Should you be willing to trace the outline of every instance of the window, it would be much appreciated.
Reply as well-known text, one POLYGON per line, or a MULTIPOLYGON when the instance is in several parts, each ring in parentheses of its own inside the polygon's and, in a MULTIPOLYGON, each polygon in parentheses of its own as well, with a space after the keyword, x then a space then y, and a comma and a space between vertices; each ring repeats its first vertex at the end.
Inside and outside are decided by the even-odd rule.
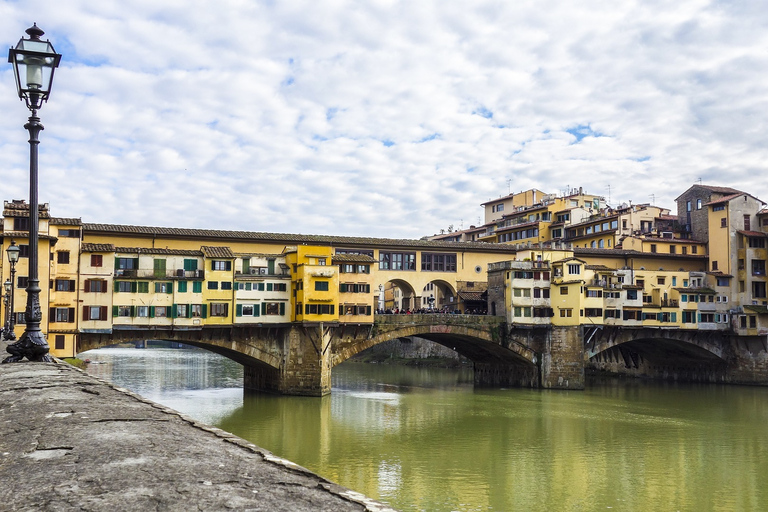
POLYGON ((631 290, 627 290, 627 300, 637 300, 638 296, 638 291, 633 289, 631 290))
POLYGON ((119 270, 129 270, 138 269, 138 258, 130 258, 120 257, 116 259, 115 268, 119 270))
POLYGON ((231 266, 232 262, 223 260, 212 260, 212 271, 231 271, 231 266))
POLYGON ((412 271, 416 270, 415 262, 416 260, 416 253, 397 253, 380 251, 379 256, 379 270, 403 270, 412 271))
POLYGON ((749 247, 752 248, 765 248, 765 239, 763 238, 749 238, 749 247))
POLYGON ((187 318, 188 316, 188 306, 185 304, 178 304, 174 306, 175 308, 175 313, 176 317, 181 318, 187 318))
POLYGON ((119 293, 124 292, 130 293, 131 292, 136 292, 137 288, 136 283, 128 281, 115 281, 115 292, 119 293))
POLYGON ((203 309, 203 305, 199 304, 192 304, 190 307, 190 311, 191 317, 196 318, 202 317, 203 309))
POLYGON ((243 305, 242 308, 242 316, 254 316, 254 306, 252 305, 243 305))
POLYGON ((177 288, 179 293, 183 293, 187 292, 188 288, 188 282, 186 281, 180 281, 178 282, 178 286, 177 288))
POLYGON ((712 263, 712 270, 714 271, 718 270, 718 262, 713 260, 711 263, 712 263))
POLYGON ((702 199, 697 199, 696 204, 696 208, 697 210, 701 210, 702 206, 702 199))
POLYGON ((752 262, 752 274, 758 276, 764 276, 766 272, 766 264, 765 260, 758 259, 754 259, 752 262))
POLYGON ((327 281, 315 281, 315 290, 318 291, 328 291, 329 289, 329 282, 327 281))
POLYGON ((549 288, 534 288, 533 293, 533 297, 536 298, 550 298, 550 292, 549 288))
POLYGON ((160 318, 167 317, 167 307, 163 306, 156 306, 154 309, 156 318, 160 318))
MULTIPOLYGON (((272 302, 267 302, 262 305, 264 311, 266 315, 270 315, 272 316, 284 314, 285 308, 284 303, 272 302)), ((323 314, 330 314, 328 313, 320 313, 323 314)))
POLYGON ((147 282, 138 282, 137 285, 137 289, 138 293, 149 293, 149 283, 147 282))
POLYGON ((136 309, 137 316, 145 318, 148 317, 148 307, 146 306, 138 306, 136 309))
POLYGON ((73 280, 55 279, 55 287, 56 291, 63 291, 68 292, 76 290, 76 282, 73 280))
POLYGON ((207 286, 209 290, 218 290, 219 286, 219 283, 216 281, 209 281, 207 286))
POLYGON ((118 306, 117 316, 120 317, 130 317, 131 315, 131 307, 129 306, 118 306))
POLYGON ((693 254, 697 254, 698 250, 698 247, 696 246, 692 246, 691 249, 691 253, 693 254))
POLYGON ((691 201, 687 201, 686 204, 686 211, 689 212, 692 210, 691 205, 691 201))
POLYGON ((26 289, 28 286, 28 277, 26 276, 19 276, 17 279, 17 288, 20 289, 26 289))
POLYGON ((560 316, 562 318, 571 318, 573 314, 573 310, 570 308, 564 308, 559 310, 560 316))
POLYGON ((585 308, 585 316, 588 317, 601 317, 603 316, 603 312, 602 308, 585 308))
POLYGON ((50 317, 53 322, 62 323, 71 323, 75 321, 75 308, 63 308, 59 307, 57 308, 50 308, 50 317))
POLYGON ((422 260, 421 271, 437 271, 456 272, 456 254, 445 254, 423 253, 421 257, 422 260))
POLYGON ((766 298, 766 283, 761 281, 757 281, 752 283, 752 294, 753 298, 766 298))
POLYGON ((713 212, 718 211, 723 211, 725 210, 725 206, 724 204, 721 204, 713 206, 712 210, 713 212))
POLYGON ((62 264, 69 264, 70 260, 70 252, 68 251, 59 251, 55 254, 57 254, 57 263, 62 264))
POLYGON ((102 267, 103 265, 103 255, 97 255, 95 254, 90 256, 90 265, 93 267, 102 267))
POLYGON ((183 266, 185 271, 196 271, 198 268, 198 261, 195 259, 184 259, 183 266))
POLYGON ((670 245, 669 250, 670 254, 676 254, 676 245, 670 245))
POLYGON ((748 215, 743 215, 744 229, 745 231, 749 231, 751 229, 750 220, 750 216, 748 215))
POLYGON ((331 315, 334 314, 335 309, 334 305, 322 304, 306 304, 305 307, 305 314, 331 315))
POLYGON ((231 290, 232 288, 232 283, 230 282, 221 282, 221 289, 224 290, 231 290))
POLYGON ((580 274, 580 265, 578 264, 568 264, 568 273, 571 275, 576 275, 580 274))
POLYGON ((567 295, 568 293, 568 287, 566 286, 562 286, 564 287, 560 287, 560 294, 563 295, 567 295))
POLYGON ((317 265, 320 266, 325 266, 326 264, 326 258, 317 258, 317 265))
POLYGON ((274 286, 274 291, 280 291, 284 292, 287 291, 287 284, 285 283, 274 283, 273 288, 274 286))
POLYGON ((194 281, 193 284, 193 293, 202 293, 202 281, 194 281))
POLYGON ((107 283, 105 280, 89 279, 84 281, 84 292, 99 293, 106 293, 107 289, 107 283))
POLYGON ((596 290, 588 289, 586 292, 586 297, 597 298, 598 298, 602 297, 602 290, 596 290))
POLYGON ((657 251, 657 245, 655 244, 651 244, 650 247, 650 252, 652 253, 656 253, 657 251))
POLYGON ((155 282, 154 289, 155 293, 172 293, 173 289, 173 282, 155 282))
POLYGON ((657 277, 657 284, 660 285, 665 285, 665 277, 657 277))
POLYGON ((210 308, 211 306, 211 316, 224 317, 228 316, 228 303, 211 303, 210 308))
POLYGON ((107 320, 107 306, 83 306, 83 320, 89 321, 103 320, 107 320))
POLYGON ((63 335, 56 335, 55 338, 55 347, 53 347, 57 350, 64 350, 65 348, 65 336, 63 335))

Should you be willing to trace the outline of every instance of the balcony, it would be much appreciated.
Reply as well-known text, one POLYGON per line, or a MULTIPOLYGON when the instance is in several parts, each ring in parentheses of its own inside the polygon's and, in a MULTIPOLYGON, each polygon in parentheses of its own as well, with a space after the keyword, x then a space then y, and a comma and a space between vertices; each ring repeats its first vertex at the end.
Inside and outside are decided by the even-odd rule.
POLYGON ((160 279, 164 280, 167 279, 204 279, 205 270, 186 270, 182 269, 172 270, 133 269, 132 269, 115 269, 115 277, 126 279, 149 279, 147 280, 160 279))

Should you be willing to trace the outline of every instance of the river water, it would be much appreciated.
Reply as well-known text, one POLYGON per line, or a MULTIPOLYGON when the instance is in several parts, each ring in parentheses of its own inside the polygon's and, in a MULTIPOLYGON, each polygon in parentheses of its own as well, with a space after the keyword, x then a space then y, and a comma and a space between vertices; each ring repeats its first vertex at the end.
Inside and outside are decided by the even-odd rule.
POLYGON ((347 362, 333 369, 333 394, 322 398, 276 396, 243 392, 240 365, 203 350, 110 348, 84 352, 79 357, 92 360, 88 372, 195 418, 235 434, 338 483, 406 511, 616 510, 621 511, 768 511, 768 388, 707 385, 658 384, 621 380, 592 381, 584 392, 514 389, 474 389, 471 370, 423 369, 347 362))

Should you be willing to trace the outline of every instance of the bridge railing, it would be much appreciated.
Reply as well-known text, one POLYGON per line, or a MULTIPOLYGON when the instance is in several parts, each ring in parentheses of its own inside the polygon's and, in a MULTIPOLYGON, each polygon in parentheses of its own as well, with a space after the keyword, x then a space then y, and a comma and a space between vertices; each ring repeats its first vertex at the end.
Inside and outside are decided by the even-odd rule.
POLYGON ((422 314, 379 314, 375 315, 375 322, 381 324, 399 325, 418 324, 422 325, 426 324, 443 325, 447 324, 476 325, 496 325, 505 322, 505 318, 486 315, 452 314, 446 313, 428 313, 422 314))

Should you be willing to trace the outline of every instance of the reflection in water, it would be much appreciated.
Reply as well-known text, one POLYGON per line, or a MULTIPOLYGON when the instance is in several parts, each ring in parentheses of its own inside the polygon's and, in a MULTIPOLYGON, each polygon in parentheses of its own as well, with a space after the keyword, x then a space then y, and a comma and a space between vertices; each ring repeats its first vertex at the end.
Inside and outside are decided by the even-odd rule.
MULTIPOLYGON (((322 399, 242 393, 241 369, 217 356, 197 351, 128 349, 109 356, 110 364, 92 366, 89 370, 145 396, 234 433, 337 482, 405 510, 495 510, 768 510, 768 429, 768 389, 701 385, 658 385, 626 380, 596 382, 583 392, 473 389, 471 371, 420 369, 346 363, 333 369, 333 394, 322 399)), ((102 349, 81 355, 94 360, 111 351, 102 349)))

